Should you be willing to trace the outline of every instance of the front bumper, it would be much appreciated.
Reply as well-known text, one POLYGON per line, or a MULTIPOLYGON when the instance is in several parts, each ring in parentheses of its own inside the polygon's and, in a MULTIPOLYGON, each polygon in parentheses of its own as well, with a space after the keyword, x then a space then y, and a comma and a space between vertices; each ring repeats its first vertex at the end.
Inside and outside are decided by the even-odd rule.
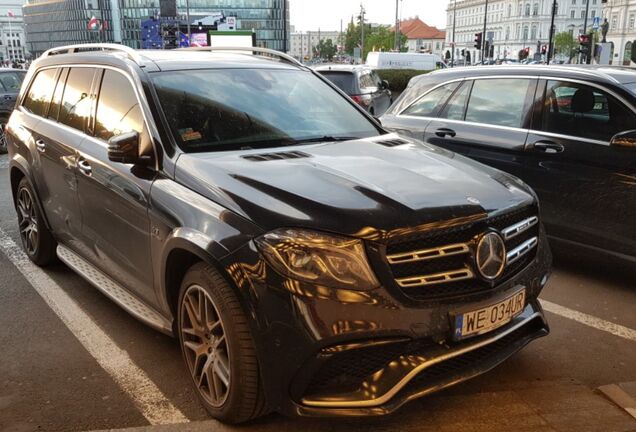
POLYGON ((551 255, 542 229, 536 254, 531 261, 505 282, 487 291, 465 295, 446 300, 412 301, 387 285, 371 291, 336 290, 299 282, 280 276, 263 261, 253 244, 236 251, 223 263, 240 294, 252 326, 268 408, 290 415, 311 416, 355 416, 388 414, 408 401, 463 381, 487 371, 503 361, 534 339, 546 335, 549 329, 537 298, 546 281, 550 269, 551 255), (521 286, 526 287, 526 305, 523 313, 498 330, 457 342, 452 341, 452 326, 448 313, 505 298, 521 286))
POLYGON ((464 381, 490 370, 505 360, 534 339, 547 335, 549 330, 542 311, 538 303, 530 303, 522 314, 504 328, 476 339, 453 346, 442 345, 428 346, 420 346, 416 343, 403 354, 394 358, 379 369, 361 380, 348 391, 334 392, 328 390, 305 396, 300 402, 295 404, 296 414, 306 416, 358 416, 381 415, 391 413, 409 401, 464 381))

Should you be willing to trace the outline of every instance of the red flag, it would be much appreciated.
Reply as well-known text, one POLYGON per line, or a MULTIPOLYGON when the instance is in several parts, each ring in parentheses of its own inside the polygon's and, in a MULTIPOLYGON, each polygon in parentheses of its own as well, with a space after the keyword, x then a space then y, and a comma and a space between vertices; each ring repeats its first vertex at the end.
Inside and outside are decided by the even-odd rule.
POLYGON ((8 17, 15 17, 14 13, 12 11, 8 11, 7 14, 8 17))
POLYGON ((94 16, 92 16, 88 23, 88 26, 87 26, 89 30, 98 30, 100 24, 98 19, 94 16))

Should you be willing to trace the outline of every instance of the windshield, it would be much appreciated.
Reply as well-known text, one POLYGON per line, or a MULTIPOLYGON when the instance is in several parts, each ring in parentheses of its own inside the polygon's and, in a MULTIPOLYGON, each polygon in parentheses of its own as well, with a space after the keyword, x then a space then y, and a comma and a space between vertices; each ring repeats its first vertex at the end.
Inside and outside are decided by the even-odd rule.
POLYGON ((157 73, 152 77, 158 96, 172 133, 180 147, 187 152, 197 152, 272 147, 316 141, 332 141, 370 137, 381 134, 373 123, 344 98, 310 72, 298 70, 213 69, 157 73))
POLYGON ((320 73, 323 75, 344 92, 349 95, 353 95, 357 93, 355 89, 355 81, 353 73, 345 72, 340 72, 322 71, 318 73, 320 73))

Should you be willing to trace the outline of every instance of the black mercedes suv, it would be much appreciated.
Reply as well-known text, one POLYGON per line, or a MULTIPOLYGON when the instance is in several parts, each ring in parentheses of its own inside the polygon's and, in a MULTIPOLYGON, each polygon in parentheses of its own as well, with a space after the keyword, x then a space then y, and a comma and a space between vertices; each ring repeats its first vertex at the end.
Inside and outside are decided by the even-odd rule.
POLYGON ((242 422, 273 410, 289 414, 313 416, 383 415, 406 402, 488 371, 535 338, 548 334, 548 327, 537 297, 548 279, 551 257, 540 220, 536 196, 524 183, 511 176, 436 147, 386 132, 376 121, 327 80, 283 53, 257 48, 136 51, 120 45, 66 46, 48 51, 32 65, 7 128, 11 183, 23 246, 32 261, 43 266, 58 258, 141 321, 178 338, 194 389, 211 415, 226 422, 242 422))

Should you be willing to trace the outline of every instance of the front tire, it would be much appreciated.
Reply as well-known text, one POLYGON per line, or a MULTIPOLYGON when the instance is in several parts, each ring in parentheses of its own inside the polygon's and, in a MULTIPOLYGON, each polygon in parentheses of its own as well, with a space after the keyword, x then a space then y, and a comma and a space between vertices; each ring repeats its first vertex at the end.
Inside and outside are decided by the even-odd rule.
POLYGON ((233 290, 216 269, 206 263, 198 263, 187 272, 181 285, 178 309, 178 332, 182 353, 197 395, 211 416, 223 422, 232 423, 244 422, 264 414, 265 401, 260 385, 258 365, 254 343, 246 316, 233 290))
POLYGON ((22 178, 18 185, 16 196, 16 209, 18 216, 19 229, 21 241, 24 249, 27 255, 31 261, 40 266, 45 266, 55 261, 56 257, 55 251, 56 247, 56 243, 51 233, 45 223, 36 201, 36 195, 26 178, 22 178))

